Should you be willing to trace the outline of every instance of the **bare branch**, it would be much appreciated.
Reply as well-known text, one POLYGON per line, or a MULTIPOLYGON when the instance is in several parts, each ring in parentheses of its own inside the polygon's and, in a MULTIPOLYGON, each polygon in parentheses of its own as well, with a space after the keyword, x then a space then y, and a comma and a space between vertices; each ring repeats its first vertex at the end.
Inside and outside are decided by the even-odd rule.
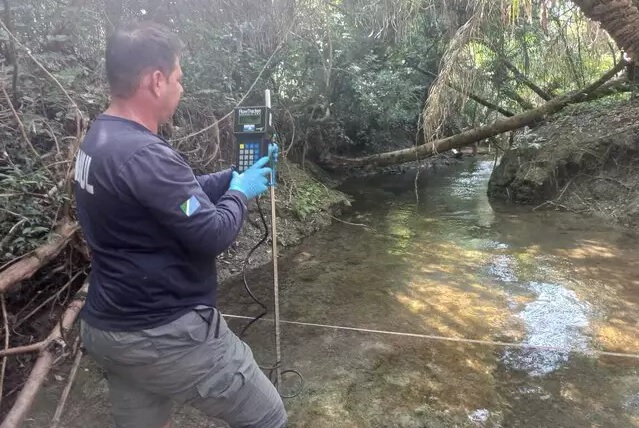
POLYGON ((0 293, 4 293, 10 289, 14 284, 25 279, 29 278, 45 264, 58 255, 74 235, 78 229, 78 225, 66 219, 56 231, 51 234, 51 242, 44 244, 38 248, 30 255, 0 272, 0 293))
POLYGON ((4 357, 9 356, 29 353, 33 353, 40 352, 46 344, 46 340, 28 345, 13 348, 9 348, 2 351, 0 351, 0 357, 4 357))
POLYGON ((84 271, 79 271, 63 286, 55 293, 48 298, 34 309, 28 314, 18 320, 13 327, 15 329, 17 328, 29 319, 41 309, 52 301, 60 297, 60 296, 66 289, 70 287, 73 283, 84 271))
MULTIPOLYGON (((9 337, 8 316, 7 314, 5 296, 0 294, 0 302, 1 306, 4 325, 4 333, 5 339, 4 350, 6 351, 9 347, 9 337)), ((2 365, 0 371, 0 404, 3 396, 4 385, 4 381, 7 359, 5 355, 2 361, 2 365)))
POLYGON ((502 56, 501 59, 505 67, 512 72, 515 77, 522 83, 528 87, 539 96, 546 101, 550 101, 553 97, 542 89, 521 72, 517 67, 508 60, 502 56))
POLYGON ((58 428, 61 418, 65 406, 78 370, 80 365, 83 354, 79 346, 80 337, 76 338, 75 351, 75 358, 69 373, 68 380, 66 385, 62 393, 59 403, 57 407, 52 421, 51 428, 58 428))
POLYGON ((27 380, 16 400, 13 406, 0 426, 0 428, 19 428, 24 420, 31 406, 54 362, 59 355, 64 351, 66 344, 61 340, 65 331, 71 328, 84 304, 84 296, 88 289, 88 283, 85 283, 67 309, 47 339, 46 343, 27 380))

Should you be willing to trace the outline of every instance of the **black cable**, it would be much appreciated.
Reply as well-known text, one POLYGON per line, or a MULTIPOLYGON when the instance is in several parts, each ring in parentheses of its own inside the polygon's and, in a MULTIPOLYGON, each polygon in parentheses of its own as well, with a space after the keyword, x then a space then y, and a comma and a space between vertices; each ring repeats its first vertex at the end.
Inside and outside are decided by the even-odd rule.
MULTIPOLYGON (((246 276, 246 270, 250 258, 254 251, 266 241, 269 238, 268 225, 261 206, 259 195, 256 200, 258 211, 264 227, 264 235, 260 241, 250 250, 245 259, 242 266, 243 281, 246 290, 252 299, 261 307, 263 311, 246 325, 242 330, 239 337, 243 338, 248 328, 268 313, 267 307, 254 295, 249 286, 246 276)), ((289 369, 281 371, 281 375, 291 373, 297 375, 300 379, 300 384, 299 388, 295 393, 288 395, 283 395, 280 391, 280 396, 283 398, 293 398, 300 394, 303 389, 304 383, 304 377, 297 371, 292 369, 289 369)), ((258 366, 263 370, 268 371, 268 376, 272 383, 277 387, 276 370, 281 368, 281 361, 277 361, 275 365, 271 367, 258 366)))
POLYGON ((264 235, 260 241, 250 250, 245 259, 242 266, 243 278, 244 285, 246 290, 255 302, 263 308, 263 312, 248 323, 242 330, 240 334, 240 339, 244 336, 249 327, 267 314, 268 310, 266 306, 261 302, 257 298, 252 292, 248 284, 246 276, 246 270, 250 258, 254 251, 266 241, 269 235, 267 222, 262 209, 259 196, 258 196, 256 200, 258 211, 264 227, 264 235))

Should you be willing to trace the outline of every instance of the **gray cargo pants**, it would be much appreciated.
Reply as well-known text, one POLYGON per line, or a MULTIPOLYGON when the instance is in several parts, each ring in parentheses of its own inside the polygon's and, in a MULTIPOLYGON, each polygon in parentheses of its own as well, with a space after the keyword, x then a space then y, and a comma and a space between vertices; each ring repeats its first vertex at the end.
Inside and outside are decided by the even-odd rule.
POLYGON ((113 417, 117 428, 161 428, 170 420, 174 402, 185 403, 203 411, 206 415, 224 420, 233 428, 280 428, 286 426, 287 418, 283 403, 276 389, 255 363, 251 349, 231 331, 218 310, 211 308, 196 308, 173 322, 156 328, 134 332, 107 332, 94 328, 81 321, 81 332, 83 345, 87 352, 105 371, 109 386, 113 417))

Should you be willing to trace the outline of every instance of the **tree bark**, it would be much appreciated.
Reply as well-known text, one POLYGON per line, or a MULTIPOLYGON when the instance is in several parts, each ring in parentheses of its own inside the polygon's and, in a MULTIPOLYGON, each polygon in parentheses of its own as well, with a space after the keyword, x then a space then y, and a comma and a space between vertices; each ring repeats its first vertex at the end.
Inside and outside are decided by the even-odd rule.
POLYGON ((635 4, 633 0, 575 0, 574 3, 578 5, 584 14, 586 16, 592 20, 600 23, 601 27, 609 33, 620 49, 624 50, 629 57, 634 61, 639 60, 639 9, 635 4))
POLYGON ((590 101, 601 98, 607 96, 625 92, 631 92, 633 88, 630 81, 627 78, 623 77, 618 79, 612 80, 607 82, 595 91, 590 94, 583 99, 584 102, 590 101))
POLYGON ((57 230, 51 234, 52 240, 36 249, 33 253, 0 272, 0 293, 5 293, 18 282, 29 278, 39 270, 44 265, 54 258, 62 251, 78 229, 78 225, 66 219, 57 230))
POLYGON ((424 158, 456 148, 460 148, 499 134, 521 128, 541 119, 545 116, 559 111, 570 104, 584 101, 626 66, 626 61, 621 61, 620 63, 586 88, 575 92, 558 97, 537 108, 521 113, 509 118, 497 120, 493 124, 468 130, 455 135, 411 148, 391 152, 356 158, 348 158, 336 156, 328 156, 323 160, 327 167, 362 166, 384 166, 413 161, 417 158, 424 158))

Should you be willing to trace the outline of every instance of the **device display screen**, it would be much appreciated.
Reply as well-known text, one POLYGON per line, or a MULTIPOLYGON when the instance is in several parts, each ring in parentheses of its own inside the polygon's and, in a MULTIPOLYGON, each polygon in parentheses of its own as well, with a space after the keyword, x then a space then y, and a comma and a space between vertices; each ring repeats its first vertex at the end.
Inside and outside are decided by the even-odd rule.
POLYGON ((260 124, 261 122, 261 114, 256 114, 258 115, 243 115, 239 116, 238 120, 238 124, 240 125, 253 124, 260 124))

